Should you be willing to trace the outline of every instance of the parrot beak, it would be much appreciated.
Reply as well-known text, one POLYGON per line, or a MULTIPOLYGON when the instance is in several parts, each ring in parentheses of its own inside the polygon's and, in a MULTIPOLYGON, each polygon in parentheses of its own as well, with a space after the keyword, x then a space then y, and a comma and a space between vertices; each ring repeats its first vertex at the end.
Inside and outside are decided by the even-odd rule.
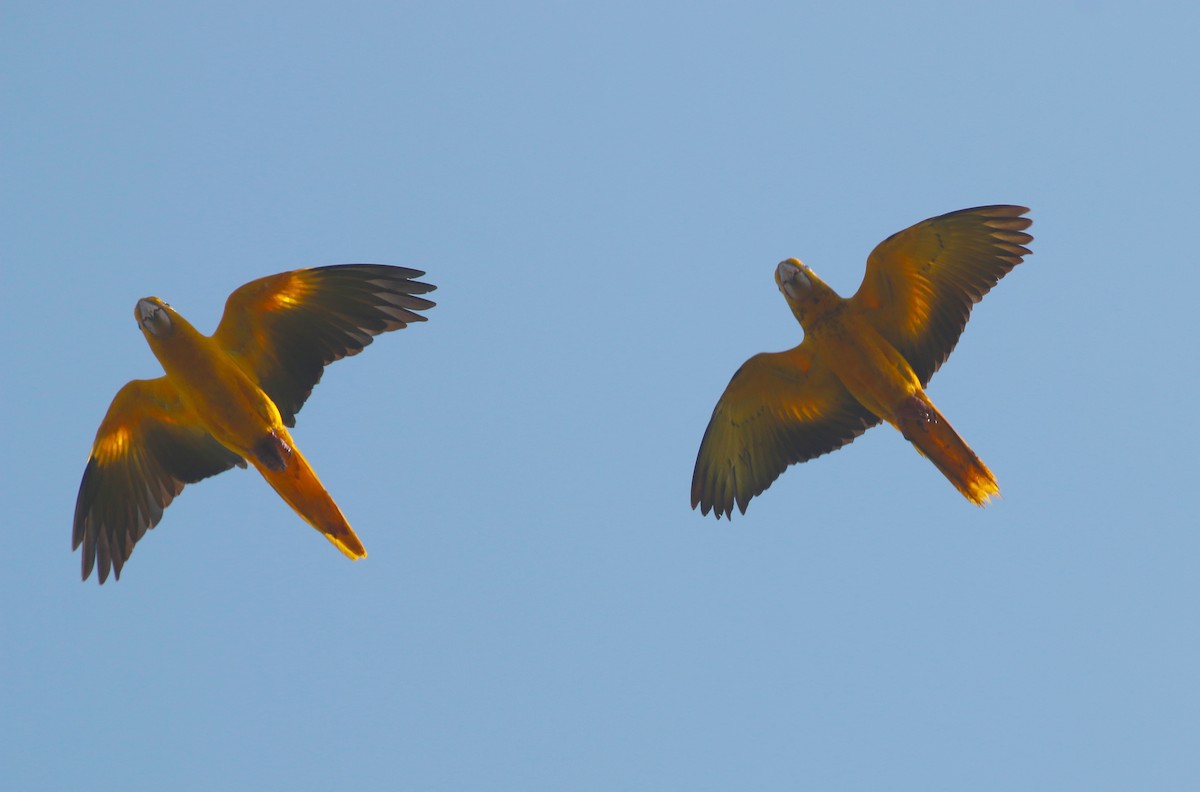
POLYGON ((137 302, 135 314, 143 331, 157 338, 164 338, 170 335, 173 330, 173 324, 169 314, 165 309, 165 304, 157 298, 143 298, 137 302))
POLYGON ((805 272, 806 267, 797 259, 789 259, 779 263, 776 272, 776 281, 779 288, 786 296, 792 299, 799 299, 812 288, 812 282, 805 272))

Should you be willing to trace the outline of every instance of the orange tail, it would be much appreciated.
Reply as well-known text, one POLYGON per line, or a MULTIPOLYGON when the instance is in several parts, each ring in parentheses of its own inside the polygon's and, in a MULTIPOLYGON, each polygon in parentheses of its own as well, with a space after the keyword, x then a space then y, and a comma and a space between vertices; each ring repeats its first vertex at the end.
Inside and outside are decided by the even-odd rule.
POLYGON ((250 460, 273 488, 294 511, 351 559, 365 558, 367 554, 361 542, 334 501, 325 489, 304 457, 294 445, 289 448, 284 444, 278 443, 283 453, 261 455, 263 460, 251 455, 250 460))
POLYGON ((984 506, 991 497, 999 495, 1000 490, 993 474, 958 435, 923 392, 919 392, 905 401, 897 411, 897 426, 906 438, 925 456, 930 459, 954 486, 969 500, 977 505, 984 506))

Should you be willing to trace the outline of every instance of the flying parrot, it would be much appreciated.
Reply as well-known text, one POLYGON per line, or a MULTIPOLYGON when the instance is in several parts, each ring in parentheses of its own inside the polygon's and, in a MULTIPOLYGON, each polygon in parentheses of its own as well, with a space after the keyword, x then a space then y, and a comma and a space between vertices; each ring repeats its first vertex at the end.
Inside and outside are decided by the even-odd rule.
POLYGON ((731 518, 734 505, 744 514, 750 500, 765 490, 789 466, 838 449, 883 420, 895 427, 971 502, 982 506, 1000 491, 994 476, 947 422, 923 390, 956 345, 974 305, 1031 250, 1026 207, 999 205, 966 209, 927 219, 884 240, 869 256, 863 283, 850 299, 841 298, 799 259, 787 259, 776 266, 775 281, 804 332, 803 343, 787 351, 754 355, 741 366, 718 401, 700 445, 691 487, 691 507, 731 518))
POLYGON ((414 279, 425 273, 402 267, 369 264, 350 264, 296 270, 254 280, 231 293, 214 335, 204 336, 163 300, 152 296, 137 301, 134 318, 166 376, 129 382, 119 390, 99 428, 82 479, 75 510, 72 549, 82 548, 82 578, 86 581, 97 562, 99 582, 103 585, 111 569, 118 579, 138 540, 159 522, 163 511, 185 486, 249 461, 292 509, 352 560, 367 556, 364 547, 287 432, 328 364, 361 351, 377 335, 427 318, 417 313, 436 304, 420 296, 437 288, 414 279))

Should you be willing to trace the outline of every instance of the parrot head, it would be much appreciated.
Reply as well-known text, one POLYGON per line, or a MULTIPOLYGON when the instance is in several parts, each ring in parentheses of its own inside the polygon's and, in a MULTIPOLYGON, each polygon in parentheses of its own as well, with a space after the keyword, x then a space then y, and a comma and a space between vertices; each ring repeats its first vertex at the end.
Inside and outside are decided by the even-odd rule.
POLYGON ((806 265, 797 259, 792 258, 779 263, 775 275, 776 284, 788 303, 796 317, 803 325, 806 319, 813 318, 824 310, 837 304, 839 300, 830 287, 826 284, 806 265))

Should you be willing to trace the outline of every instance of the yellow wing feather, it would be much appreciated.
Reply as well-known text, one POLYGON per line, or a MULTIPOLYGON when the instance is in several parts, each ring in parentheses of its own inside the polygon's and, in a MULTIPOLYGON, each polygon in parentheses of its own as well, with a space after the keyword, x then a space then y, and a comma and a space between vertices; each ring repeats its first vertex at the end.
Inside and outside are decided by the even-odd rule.
POLYGON ((808 341, 786 352, 755 354, 736 372, 716 406, 700 446, 693 477, 690 502, 704 514, 731 517, 735 505, 744 514, 750 499, 764 491, 789 465, 808 460, 841 447, 880 421, 853 398, 828 368, 812 355, 808 341))
POLYGON ((418 295, 435 290, 433 285, 414 280, 425 273, 405 267, 365 264, 349 264, 297 270, 262 278, 243 285, 231 294, 213 339, 245 369, 277 406, 287 427, 294 426, 294 419, 322 375, 325 365, 361 351, 376 335, 427 319, 417 312, 432 308, 435 303, 418 295))
POLYGON ((1034 238, 1023 231, 1031 225, 1025 206, 996 205, 966 209, 927 219, 889 237, 875 248, 868 259, 865 278, 850 302, 853 310, 860 311, 906 357, 924 386, 948 357, 964 329, 972 308, 1002 277, 1031 253, 1026 246, 1034 238))
POLYGON ((100 584, 106 580, 111 570, 118 578, 137 541, 158 523, 164 510, 186 485, 236 466, 245 467, 245 461, 213 438, 186 410, 172 385, 164 378, 130 381, 118 392, 98 430, 80 486, 74 517, 72 549, 83 546, 82 577, 86 580, 97 564, 100 584))

